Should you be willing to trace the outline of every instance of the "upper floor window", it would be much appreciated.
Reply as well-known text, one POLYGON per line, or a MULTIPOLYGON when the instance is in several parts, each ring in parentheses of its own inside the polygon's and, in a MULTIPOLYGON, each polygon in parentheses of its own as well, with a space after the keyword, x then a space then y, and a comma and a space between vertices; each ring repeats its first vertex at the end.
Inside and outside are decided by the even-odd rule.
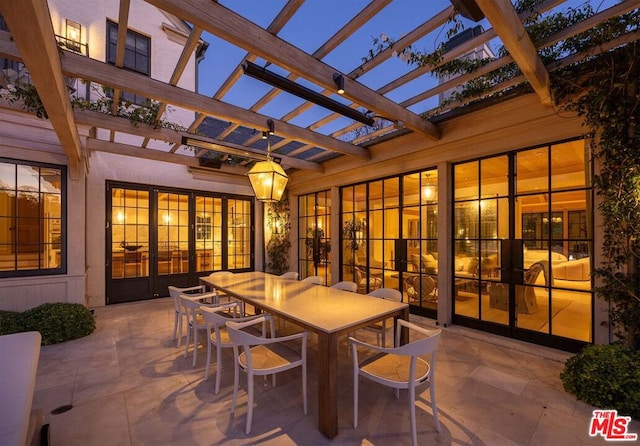
MULTIPOLYGON (((134 31, 128 29, 126 38, 123 67, 131 70, 140 73, 150 76, 150 66, 151 44, 150 38, 134 31)), ((111 64, 115 64, 116 60, 118 33, 118 24, 107 20, 107 62, 111 64)), ((148 98, 127 92, 122 92, 122 98, 136 104, 143 104, 148 98)))
POLYGON ((66 171, 64 167, 18 161, 0 158, 0 277, 65 273, 64 215, 66 198, 66 171))

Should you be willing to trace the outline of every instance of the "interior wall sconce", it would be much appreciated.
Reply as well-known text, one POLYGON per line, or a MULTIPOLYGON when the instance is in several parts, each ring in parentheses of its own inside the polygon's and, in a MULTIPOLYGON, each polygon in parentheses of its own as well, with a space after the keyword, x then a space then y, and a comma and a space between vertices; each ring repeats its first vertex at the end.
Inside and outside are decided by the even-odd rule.
POLYGON ((78 23, 68 19, 66 19, 65 28, 66 40, 67 38, 66 46, 73 51, 80 51, 81 44, 81 40, 82 26, 78 23))
POLYGON ((337 93, 341 95, 344 94, 345 90, 345 84, 343 75, 338 73, 334 73, 333 76, 333 80, 336 85, 337 89, 337 93))

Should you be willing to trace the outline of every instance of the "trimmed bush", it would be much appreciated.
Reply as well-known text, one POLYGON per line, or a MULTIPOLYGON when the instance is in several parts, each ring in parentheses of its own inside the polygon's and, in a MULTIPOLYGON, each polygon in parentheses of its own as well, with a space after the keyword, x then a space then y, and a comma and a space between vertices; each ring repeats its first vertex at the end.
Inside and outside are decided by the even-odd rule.
POLYGON ((0 311, 0 335, 11 334, 21 332, 20 316, 20 312, 4 311, 0 311))
POLYGON ((46 303, 21 313, 11 312, 0 312, 0 334, 6 334, 29 331, 39 331, 42 336, 42 345, 49 345, 83 337, 93 332, 96 326, 94 316, 91 311, 81 304, 65 303, 46 303))
POLYGON ((640 352, 634 350, 621 344, 599 345, 588 346, 576 355, 568 359, 563 370, 560 375, 565 390, 588 404, 604 409, 615 409, 622 415, 630 416, 635 419, 640 419, 640 352))

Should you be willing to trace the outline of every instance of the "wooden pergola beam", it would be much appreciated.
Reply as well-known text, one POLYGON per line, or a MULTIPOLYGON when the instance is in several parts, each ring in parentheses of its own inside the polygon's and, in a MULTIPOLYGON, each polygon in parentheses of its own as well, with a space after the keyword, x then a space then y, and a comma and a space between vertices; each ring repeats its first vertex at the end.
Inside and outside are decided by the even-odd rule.
MULTIPOLYGON (((87 138, 87 150, 109 153, 165 162, 193 167, 201 167, 199 164, 199 159, 192 156, 182 155, 168 152, 156 151, 126 144, 107 141, 91 138, 87 138)), ((221 168, 215 170, 221 173, 243 176, 247 174, 248 169, 243 167, 238 166, 222 165, 221 168)))
MULTIPOLYGON (((120 0, 118 20, 118 29, 116 49, 115 66, 121 69, 124 65, 125 50, 128 27, 128 21, 130 5, 130 0, 120 0)), ((118 112, 118 106, 122 92, 119 88, 115 88, 113 92, 112 114, 115 116, 118 112)), ((115 134, 111 131, 109 140, 114 141, 115 134)))
POLYGON ((548 106, 552 105, 549 74, 510 0, 475 0, 520 69, 538 96, 542 104, 548 106))
MULTIPOLYGON (((287 70, 313 82, 327 89, 335 88, 333 75, 337 70, 313 57, 289 43, 269 33, 252 22, 217 3, 212 3, 208 0, 144 0, 149 3, 177 16, 218 36, 235 45, 276 64, 287 70)), ((396 103, 348 77, 345 77, 345 92, 343 96, 377 113, 405 123, 407 127, 424 134, 435 141, 441 137, 438 127, 396 103)))
POLYGON ((81 154, 81 145, 73 115, 68 92, 61 67, 58 45, 57 46, 46 0, 3 0, 0 4, 0 12, 11 26, 12 34, 16 50, 23 62, 28 68, 33 84, 36 88, 53 127, 69 162, 69 170, 71 178, 75 180, 80 179, 81 154), (30 24, 30 26, 18 26, 18 24, 30 24))
MULTIPOLYGON (((159 129, 151 125, 140 123, 135 124, 124 118, 111 116, 97 112, 85 110, 74 110, 75 119, 78 124, 129 134, 146 138, 151 138, 174 144, 182 144, 182 137, 188 137, 202 141, 204 144, 197 147, 207 146, 206 151, 212 151, 234 155, 238 155, 238 151, 245 152, 248 157, 257 157, 267 159, 265 151, 220 140, 163 128, 159 129)), ((300 159, 285 155, 279 154, 275 157, 280 158, 283 166, 293 168, 318 172, 323 172, 324 168, 321 164, 300 159)), ((146 149, 152 154, 167 153, 158 150, 146 149)))

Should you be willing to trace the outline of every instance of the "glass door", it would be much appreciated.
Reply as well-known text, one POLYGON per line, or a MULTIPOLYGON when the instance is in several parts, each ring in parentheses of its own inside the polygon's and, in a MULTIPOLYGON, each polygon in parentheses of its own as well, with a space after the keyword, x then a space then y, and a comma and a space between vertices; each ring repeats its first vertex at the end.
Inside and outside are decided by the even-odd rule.
POLYGON ((151 229, 150 225, 151 219, 150 194, 149 190, 139 189, 132 187, 115 187, 107 186, 109 214, 107 224, 107 260, 106 265, 107 303, 114 303, 153 298, 150 268, 151 229))
POLYGON ((199 277, 220 270, 247 271, 253 269, 254 254, 253 202, 253 198, 220 196, 200 194, 190 191, 154 188, 150 186, 115 184, 107 184, 108 207, 106 239, 107 243, 106 282, 107 304, 167 296, 169 285, 183 287, 197 285, 199 277))
POLYGON ((592 243, 592 195, 588 149, 583 139, 524 150, 505 155, 454 165, 454 208, 453 223, 454 257, 453 264, 454 319, 456 323, 478 327, 509 336, 567 349, 575 349, 592 340, 592 288, 590 250, 592 243))
POLYGON ((315 275, 323 277, 325 284, 329 285, 331 278, 331 264, 330 260, 331 244, 331 202, 329 190, 316 193, 298 196, 299 224, 298 228, 299 238, 298 247, 299 245, 298 266, 301 279, 307 277, 315 275))

